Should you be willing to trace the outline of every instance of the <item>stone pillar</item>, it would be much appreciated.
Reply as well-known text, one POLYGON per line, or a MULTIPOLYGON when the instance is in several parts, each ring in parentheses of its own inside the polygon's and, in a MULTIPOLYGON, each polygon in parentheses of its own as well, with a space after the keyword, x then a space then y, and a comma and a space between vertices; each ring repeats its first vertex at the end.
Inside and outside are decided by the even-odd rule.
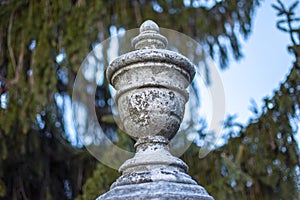
POLYGON ((174 137, 178 130, 184 114, 185 105, 189 97, 186 89, 191 82, 195 74, 195 69, 193 64, 185 57, 180 54, 165 49, 168 40, 163 36, 159 34, 159 27, 153 21, 149 20, 140 25, 140 34, 131 41, 136 50, 123 55, 115 59, 109 66, 106 73, 108 79, 110 83, 116 90, 115 100, 124 129, 127 134, 136 140, 136 153, 134 157, 128 160, 121 166, 119 170, 122 174, 112 185, 110 191, 100 196, 97 200, 104 200, 163 199, 182 200, 187 199, 214 200, 203 187, 199 186, 187 173, 188 167, 182 160, 170 154, 168 145, 170 140, 174 137))

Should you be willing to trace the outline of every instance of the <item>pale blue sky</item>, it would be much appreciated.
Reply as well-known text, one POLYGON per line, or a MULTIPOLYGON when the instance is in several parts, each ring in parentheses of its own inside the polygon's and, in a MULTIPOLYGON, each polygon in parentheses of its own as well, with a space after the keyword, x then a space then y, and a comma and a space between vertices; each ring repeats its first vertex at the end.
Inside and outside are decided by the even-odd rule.
MULTIPOLYGON (((244 58, 238 62, 232 61, 229 68, 221 73, 221 76, 223 80, 226 98, 227 114, 237 114, 237 121, 242 122, 243 124, 247 123, 248 119, 253 116, 249 109, 250 103, 250 99, 253 98, 260 108, 262 105, 262 99, 267 96, 273 96, 273 91, 279 87, 280 82, 284 81, 292 66, 294 59, 293 55, 287 52, 287 46, 291 43, 288 34, 280 31, 276 28, 276 24, 277 18, 275 10, 271 6, 272 2, 276 2, 275 1, 265 1, 257 11, 254 20, 253 32, 252 33, 247 41, 243 43, 243 48, 244 58)), ((295 0, 287 0, 282 2, 289 6, 295 0)), ((296 137, 300 146, 300 130, 296 137)))

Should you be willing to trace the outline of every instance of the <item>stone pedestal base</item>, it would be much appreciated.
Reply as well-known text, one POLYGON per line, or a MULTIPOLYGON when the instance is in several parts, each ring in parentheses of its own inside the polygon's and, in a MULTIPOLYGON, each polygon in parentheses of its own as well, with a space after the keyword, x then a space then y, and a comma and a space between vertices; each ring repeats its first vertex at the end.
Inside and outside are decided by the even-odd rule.
POLYGON ((118 186, 112 189, 108 192, 96 199, 99 200, 155 200, 192 200, 190 199, 197 200, 213 200, 213 198, 208 194, 204 188, 198 185, 194 184, 186 184, 171 182, 160 181, 158 182, 151 182, 135 184, 128 185, 118 186))
POLYGON ((208 194, 204 188, 200 186, 187 174, 188 166, 180 159, 171 155, 168 148, 167 142, 162 138, 155 138, 157 143, 145 144, 138 144, 137 148, 137 152, 134 157, 128 160, 121 166, 119 170, 122 174, 112 185, 109 191, 98 198, 97 200, 141 200, 155 199, 164 200, 168 199, 173 200, 182 200, 186 199, 193 200, 213 200, 213 198, 208 194))

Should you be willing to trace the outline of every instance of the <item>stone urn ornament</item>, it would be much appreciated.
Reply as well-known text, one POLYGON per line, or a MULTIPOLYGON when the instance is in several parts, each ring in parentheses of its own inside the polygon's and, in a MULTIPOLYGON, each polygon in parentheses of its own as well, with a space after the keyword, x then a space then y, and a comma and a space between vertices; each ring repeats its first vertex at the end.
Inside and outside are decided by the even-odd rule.
POLYGON ((116 90, 115 100, 123 128, 126 133, 136 141, 135 145, 136 153, 134 157, 126 161, 119 169, 122 174, 112 185, 109 191, 96 199, 99 200, 122 200, 163 199, 182 200, 187 199, 214 200, 203 187, 199 186, 187 173, 188 167, 182 160, 172 155, 169 151, 169 143, 178 131, 184 115, 185 105, 188 100, 189 96, 187 88, 194 78, 195 72, 194 64, 185 57, 180 54, 165 49, 168 41, 164 36, 160 35, 158 25, 151 20, 147 20, 140 26, 140 34, 131 40, 135 50, 117 57, 108 67, 106 72, 107 78, 110 83, 116 90))

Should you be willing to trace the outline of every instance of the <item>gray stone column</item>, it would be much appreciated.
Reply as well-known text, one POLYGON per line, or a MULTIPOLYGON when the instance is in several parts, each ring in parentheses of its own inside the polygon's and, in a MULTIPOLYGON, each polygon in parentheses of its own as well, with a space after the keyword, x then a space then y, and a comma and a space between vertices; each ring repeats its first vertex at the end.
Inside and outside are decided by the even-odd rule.
POLYGON ((136 153, 134 157, 128 160, 121 166, 119 170, 122 174, 112 185, 110 190, 101 196, 96 200, 122 200, 163 199, 182 200, 187 199, 214 200, 203 187, 199 186, 187 173, 188 167, 182 160, 170 154, 168 145, 170 140, 174 137, 178 130, 184 114, 185 104, 188 100, 189 96, 186 89, 191 82, 195 74, 195 69, 193 64, 185 57, 180 54, 165 49, 168 40, 163 36, 159 34, 159 27, 153 21, 149 20, 141 25, 139 35, 133 39, 132 43, 136 50, 123 55, 115 59, 110 65, 107 70, 107 77, 110 83, 116 90, 115 100, 125 132, 135 140, 136 153))

